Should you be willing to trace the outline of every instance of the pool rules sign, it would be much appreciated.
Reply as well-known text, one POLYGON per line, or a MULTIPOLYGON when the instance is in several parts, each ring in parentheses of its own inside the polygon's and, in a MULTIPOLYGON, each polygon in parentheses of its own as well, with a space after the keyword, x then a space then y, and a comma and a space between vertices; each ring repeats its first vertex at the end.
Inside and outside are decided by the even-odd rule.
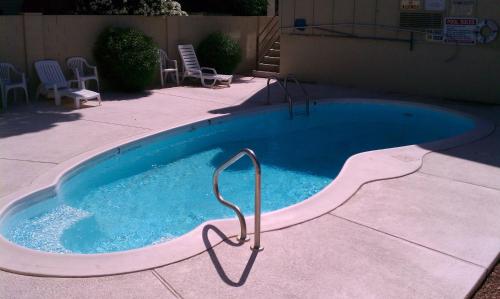
POLYGON ((444 42, 449 43, 465 45, 472 45, 476 44, 478 19, 476 18, 467 18, 453 17, 445 18, 444 35, 444 42))

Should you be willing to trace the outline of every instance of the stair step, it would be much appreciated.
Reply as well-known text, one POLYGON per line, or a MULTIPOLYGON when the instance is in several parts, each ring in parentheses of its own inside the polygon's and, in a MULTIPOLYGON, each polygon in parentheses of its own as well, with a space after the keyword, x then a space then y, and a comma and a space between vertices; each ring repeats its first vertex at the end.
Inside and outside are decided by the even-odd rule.
POLYGON ((280 63, 280 58, 278 55, 277 57, 273 56, 267 56, 267 55, 263 57, 260 62, 264 63, 273 64, 279 65, 280 63))
POLYGON ((268 71, 275 72, 279 72, 280 66, 281 65, 275 64, 263 63, 259 63, 258 66, 258 70, 268 71))
POLYGON ((271 48, 276 49, 278 49, 279 51, 280 47, 280 43, 279 41, 275 41, 271 47, 271 48))
POLYGON ((254 77, 266 78, 273 77, 280 77, 280 74, 276 72, 272 72, 259 70, 253 70, 253 72, 252 72, 254 77))
POLYGON ((277 57, 281 56, 280 55, 280 50, 278 49, 274 49, 272 48, 267 51, 266 56, 277 57))

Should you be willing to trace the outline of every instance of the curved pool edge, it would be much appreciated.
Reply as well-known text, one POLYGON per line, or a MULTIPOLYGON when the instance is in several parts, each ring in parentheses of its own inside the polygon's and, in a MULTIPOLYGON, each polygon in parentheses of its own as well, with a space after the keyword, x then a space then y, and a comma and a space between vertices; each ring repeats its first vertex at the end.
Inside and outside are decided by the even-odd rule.
MULTIPOLYGON (((347 201, 366 183, 399 177, 413 173, 421 167, 423 158, 427 153, 459 146, 487 136, 493 131, 494 127, 492 123, 464 113, 445 108, 418 103, 376 99, 353 99, 333 100, 322 100, 318 105, 333 102, 373 102, 419 106, 429 109, 445 111, 468 117, 475 121, 475 128, 463 134, 434 142, 365 152, 354 155, 347 160, 338 176, 322 190, 308 199, 291 206, 264 214, 262 218, 263 232, 286 228, 314 219, 335 209, 347 201)), ((237 219, 209 220, 188 233, 168 242, 132 250, 101 254, 61 254, 38 251, 20 246, 10 242, 0 235, 0 269, 11 272, 30 275, 64 277, 87 277, 120 274, 134 272, 159 267, 190 258, 207 250, 205 242, 202 237, 203 228, 208 224, 216 226, 228 237, 238 236, 239 226, 237 219)), ((0 198, 0 217, 15 203, 21 200, 29 200, 28 195, 36 196, 40 192, 53 192, 61 180, 70 175, 83 163, 107 153, 112 153, 118 148, 161 135, 189 130, 194 127, 206 125, 217 119, 228 119, 262 111, 281 109, 284 105, 275 105, 255 108, 229 115, 199 117, 173 125, 165 129, 157 130, 127 138, 79 155, 56 166, 34 181, 32 185, 19 191, 0 198)), ((249 233, 253 233, 253 217, 246 217, 249 224, 249 233)), ((221 242, 220 238, 208 242, 214 246, 221 242)))

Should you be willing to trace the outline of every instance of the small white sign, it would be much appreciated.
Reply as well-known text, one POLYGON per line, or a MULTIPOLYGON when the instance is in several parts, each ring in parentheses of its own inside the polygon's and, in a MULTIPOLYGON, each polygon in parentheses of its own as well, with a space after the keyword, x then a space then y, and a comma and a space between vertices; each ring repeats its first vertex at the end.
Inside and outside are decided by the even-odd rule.
POLYGON ((449 43, 467 45, 472 45, 476 44, 478 19, 476 18, 467 18, 453 17, 445 18, 444 35, 444 42, 449 43))
POLYGON ((435 42, 439 43, 440 41, 442 44, 444 36, 443 35, 443 30, 441 29, 429 29, 427 30, 426 31, 426 40, 429 42, 435 42))
POLYGON ((430 11, 444 11, 445 9, 445 0, 425 0, 425 10, 430 11))

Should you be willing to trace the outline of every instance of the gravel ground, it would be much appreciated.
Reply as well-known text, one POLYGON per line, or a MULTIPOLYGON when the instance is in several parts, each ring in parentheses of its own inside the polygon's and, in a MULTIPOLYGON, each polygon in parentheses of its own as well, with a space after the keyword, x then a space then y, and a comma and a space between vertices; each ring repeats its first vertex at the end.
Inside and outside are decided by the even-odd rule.
POLYGON ((500 299, 500 263, 498 263, 490 274, 485 281, 479 290, 474 295, 473 299, 500 299))

